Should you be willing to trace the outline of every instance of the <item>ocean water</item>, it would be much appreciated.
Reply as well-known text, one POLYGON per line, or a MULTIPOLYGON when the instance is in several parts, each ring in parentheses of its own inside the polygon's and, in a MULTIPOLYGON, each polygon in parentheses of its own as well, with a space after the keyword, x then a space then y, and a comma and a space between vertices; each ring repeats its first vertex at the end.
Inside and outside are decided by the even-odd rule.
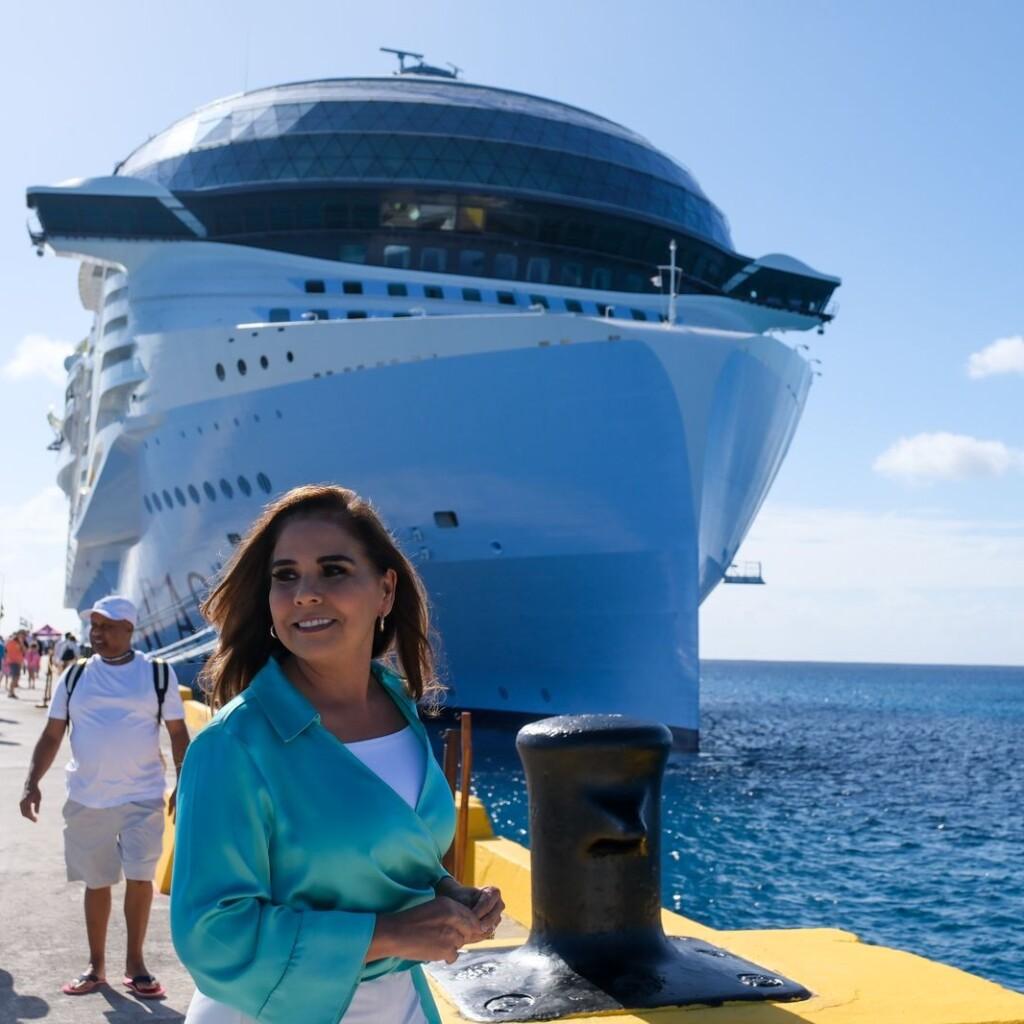
MULTIPOLYGON (((867 941, 905 949, 1024 991, 1024 669, 969 667, 801 663, 705 662, 702 672, 702 749, 698 755, 673 755, 666 773, 663 810, 663 903, 678 912, 718 928, 830 926, 851 930, 867 941)), ((487 804, 499 833, 528 843, 525 785, 509 732, 476 731, 474 786, 487 804)))

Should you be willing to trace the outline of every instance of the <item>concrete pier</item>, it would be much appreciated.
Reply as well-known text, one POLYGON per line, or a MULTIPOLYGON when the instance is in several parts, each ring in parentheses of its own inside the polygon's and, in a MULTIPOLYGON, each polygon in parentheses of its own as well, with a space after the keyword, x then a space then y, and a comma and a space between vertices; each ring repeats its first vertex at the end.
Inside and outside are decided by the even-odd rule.
POLYGON ((61 810, 65 797, 64 768, 69 756, 67 739, 43 783, 40 821, 33 823, 21 817, 18 806, 33 747, 45 723, 46 711, 35 707, 42 694, 41 684, 35 689, 19 688, 17 701, 0 694, 0 1024, 44 1020, 49 1024, 125 1024, 144 1021, 182 1021, 195 987, 174 953, 169 936, 169 899, 156 893, 146 945, 147 965, 169 991, 167 1000, 138 1000, 123 988, 125 933, 121 904, 125 886, 115 887, 107 948, 107 985, 88 995, 72 997, 61 994, 61 985, 86 969, 88 958, 83 908, 83 884, 65 882, 61 810))

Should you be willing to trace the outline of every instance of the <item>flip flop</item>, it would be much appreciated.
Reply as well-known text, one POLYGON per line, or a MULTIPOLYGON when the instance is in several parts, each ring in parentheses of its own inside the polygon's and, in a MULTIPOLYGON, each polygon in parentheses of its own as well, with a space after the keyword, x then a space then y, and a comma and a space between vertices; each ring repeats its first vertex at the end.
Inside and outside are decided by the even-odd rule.
POLYGON ((160 999, 165 998, 167 994, 165 989, 152 975, 141 974, 131 978, 124 976, 123 985, 140 999, 160 999))
POLYGON ((106 979, 102 978, 91 972, 84 972, 75 979, 63 985, 61 990, 65 995, 74 996, 89 994, 102 985, 106 984, 106 979))

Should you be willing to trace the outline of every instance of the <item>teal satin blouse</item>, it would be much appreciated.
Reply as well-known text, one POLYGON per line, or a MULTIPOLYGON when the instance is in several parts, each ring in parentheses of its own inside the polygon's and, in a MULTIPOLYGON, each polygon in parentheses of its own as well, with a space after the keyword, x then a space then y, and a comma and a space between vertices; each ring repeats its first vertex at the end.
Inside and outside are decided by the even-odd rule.
POLYGON ((224 707, 190 745, 180 777, 171 901, 171 931, 177 953, 202 993, 269 1024, 337 1024, 360 982, 397 970, 410 969, 428 1021, 441 1023, 418 963, 391 958, 364 963, 378 913, 394 913, 433 899, 434 886, 445 873, 440 860, 452 841, 455 819, 453 799, 413 703, 397 676, 376 663, 373 670, 427 749, 425 779, 415 810, 321 725, 318 714, 271 658, 246 690, 224 707))

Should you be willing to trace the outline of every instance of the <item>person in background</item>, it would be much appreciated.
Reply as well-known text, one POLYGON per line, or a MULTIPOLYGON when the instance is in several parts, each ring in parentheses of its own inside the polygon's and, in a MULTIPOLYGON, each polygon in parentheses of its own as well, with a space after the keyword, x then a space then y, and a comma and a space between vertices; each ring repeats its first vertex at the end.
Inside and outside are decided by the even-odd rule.
POLYGON ((341 487, 296 487, 267 507, 239 546, 201 611, 218 632, 219 645, 205 671, 217 713, 192 744, 182 773, 171 894, 171 929, 176 951, 198 985, 185 1024, 353 1024, 436 1024, 440 1021, 419 963, 432 960, 453 962, 461 945, 492 935, 504 907, 497 889, 460 886, 440 862, 452 840, 455 818, 452 796, 417 713, 417 702, 436 698, 425 593, 416 573, 368 503, 341 487))
POLYGON ((6 641, 0 633, 0 684, 6 686, 7 672, 6 645, 6 641))
POLYGON ((44 681, 44 693, 41 702, 36 705, 37 708, 45 708, 48 706, 52 696, 52 686, 55 674, 57 670, 56 659, 56 645, 51 645, 46 657, 46 667, 44 681))
POLYGON ((57 660, 61 666, 61 670, 68 667, 78 656, 78 649, 74 635, 70 632, 66 632, 63 638, 55 645, 54 650, 57 660))
POLYGON ((25 654, 25 669, 27 674, 29 687, 34 689, 38 678, 41 658, 40 650, 38 641, 33 640, 29 644, 25 654))
MULTIPOLYGON (((127 939, 124 984, 138 998, 163 998, 166 992, 145 965, 143 949, 153 896, 153 878, 162 847, 164 820, 164 766, 159 747, 159 726, 163 720, 170 737, 174 765, 180 769, 189 740, 184 721, 184 711, 173 670, 165 663, 153 662, 131 647, 137 609, 127 597, 111 596, 99 600, 88 613, 94 654, 86 661, 72 664, 60 678, 49 713, 49 719, 34 750, 20 805, 21 815, 35 822, 42 804, 39 783, 57 755, 66 729, 70 727, 71 758, 66 769, 68 799, 63 808, 67 880, 85 882, 85 914, 89 953, 89 968, 61 989, 68 996, 86 995, 105 984, 106 936, 112 901, 111 887, 126 877, 124 905, 127 939)), ((173 814, 175 795, 172 791, 169 802, 173 814)))
POLYGON ((6 658, 8 666, 8 696, 16 699, 19 681, 25 657, 25 648, 21 633, 15 633, 8 642, 6 649, 6 658))

